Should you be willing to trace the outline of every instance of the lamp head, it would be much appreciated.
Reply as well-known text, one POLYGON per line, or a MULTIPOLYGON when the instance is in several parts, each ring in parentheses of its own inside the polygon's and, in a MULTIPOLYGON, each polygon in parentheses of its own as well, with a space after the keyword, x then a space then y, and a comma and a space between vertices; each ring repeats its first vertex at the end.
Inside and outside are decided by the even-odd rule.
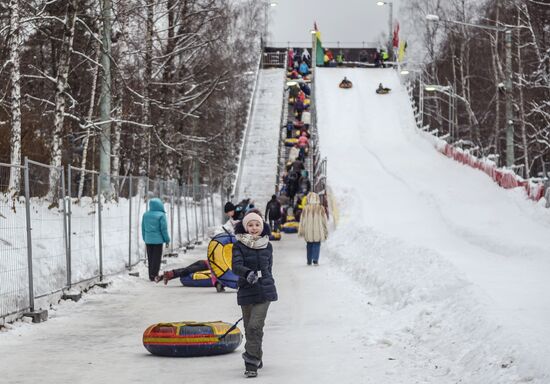
POLYGON ((440 19, 438 15, 429 14, 425 16, 425 17, 427 21, 438 22, 440 21, 440 19))

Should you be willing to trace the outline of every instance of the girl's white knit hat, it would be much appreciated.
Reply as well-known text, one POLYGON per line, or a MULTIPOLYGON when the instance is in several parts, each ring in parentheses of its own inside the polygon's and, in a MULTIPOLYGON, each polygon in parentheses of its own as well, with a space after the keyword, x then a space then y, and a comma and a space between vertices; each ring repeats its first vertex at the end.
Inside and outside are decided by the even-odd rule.
POLYGON ((250 221, 257 221, 261 223, 263 223, 263 221, 262 217, 258 214, 254 212, 250 212, 245 215, 243 219, 243 224, 246 231, 247 225, 250 221))

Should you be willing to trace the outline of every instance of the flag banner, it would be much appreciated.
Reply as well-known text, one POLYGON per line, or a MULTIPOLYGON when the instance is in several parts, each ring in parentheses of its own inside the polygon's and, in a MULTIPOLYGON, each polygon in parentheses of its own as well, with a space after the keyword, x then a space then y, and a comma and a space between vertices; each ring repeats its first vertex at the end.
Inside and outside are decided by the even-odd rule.
POLYGON ((316 39, 316 66, 323 66, 324 64, 324 50, 322 46, 321 39, 321 34, 317 27, 317 25, 315 21, 314 24, 314 30, 317 32, 315 33, 316 39))
POLYGON ((399 28, 400 30, 399 24, 397 21, 393 31, 393 39, 392 44, 393 42, 393 47, 397 49, 399 46, 399 28))
POLYGON ((399 62, 403 62, 404 60, 407 46, 407 42, 406 41, 402 41, 400 44, 398 54, 398 60, 399 62))

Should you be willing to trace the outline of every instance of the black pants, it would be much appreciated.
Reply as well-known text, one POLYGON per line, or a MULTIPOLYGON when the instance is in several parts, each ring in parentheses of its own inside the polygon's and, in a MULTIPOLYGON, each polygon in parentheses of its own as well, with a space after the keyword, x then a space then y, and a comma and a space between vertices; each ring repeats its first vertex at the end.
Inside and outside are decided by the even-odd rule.
POLYGON ((158 274, 160 269, 161 261, 163 250, 163 244, 146 244, 147 253, 148 261, 148 265, 149 277, 152 282, 158 274))
POLYGON ((174 274, 174 278, 177 278, 185 276, 201 271, 208 270, 209 268, 208 264, 206 260, 199 260, 187 266, 188 267, 173 270, 174 274))
POLYGON ((273 219, 269 218, 269 225, 272 231, 279 231, 280 229, 280 219, 273 219))

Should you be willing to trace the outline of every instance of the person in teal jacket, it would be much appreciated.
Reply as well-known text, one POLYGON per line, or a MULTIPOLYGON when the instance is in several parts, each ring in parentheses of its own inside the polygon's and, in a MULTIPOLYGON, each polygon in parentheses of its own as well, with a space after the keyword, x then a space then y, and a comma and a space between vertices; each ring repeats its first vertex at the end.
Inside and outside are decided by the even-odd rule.
POLYGON ((147 248, 149 278, 151 281, 155 281, 155 277, 157 277, 159 272, 164 243, 169 244, 170 240, 167 223, 166 215, 163 203, 159 198, 154 198, 149 201, 149 210, 144 213, 142 220, 142 236, 147 248))

